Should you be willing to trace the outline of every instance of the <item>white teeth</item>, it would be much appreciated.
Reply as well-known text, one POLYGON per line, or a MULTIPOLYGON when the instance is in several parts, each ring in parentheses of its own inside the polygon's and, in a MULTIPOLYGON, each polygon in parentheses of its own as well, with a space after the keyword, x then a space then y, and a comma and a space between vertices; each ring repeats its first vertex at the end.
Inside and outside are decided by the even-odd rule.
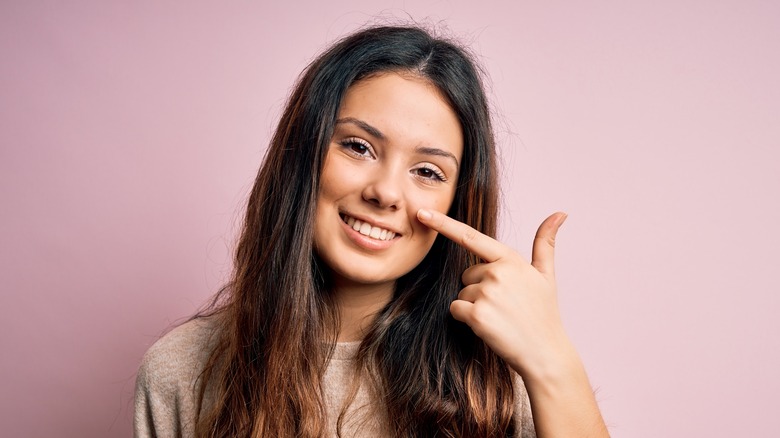
POLYGON ((394 232, 378 227, 373 226, 367 223, 345 215, 341 218, 354 230, 363 235, 371 237, 371 238, 385 241, 393 239, 396 235, 394 232))

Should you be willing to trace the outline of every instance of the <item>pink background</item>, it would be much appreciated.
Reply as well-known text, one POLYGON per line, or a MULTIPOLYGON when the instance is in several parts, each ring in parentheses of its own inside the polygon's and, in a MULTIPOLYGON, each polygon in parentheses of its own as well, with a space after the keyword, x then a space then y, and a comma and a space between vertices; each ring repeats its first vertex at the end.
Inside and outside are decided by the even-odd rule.
POLYGON ((0 379, 0 421, 4 436, 130 436, 134 374, 142 354, 166 328, 190 314, 221 285, 230 269, 229 255, 245 197, 290 85, 309 60, 332 40, 377 17, 409 17, 426 22, 446 22, 452 33, 471 43, 492 78, 491 94, 498 113, 504 172, 503 240, 527 254, 536 225, 558 208, 571 214, 559 238, 557 257, 563 318, 587 365, 606 419, 615 437, 772 436, 780 429, 777 396, 780 391, 778 252, 780 245, 780 5, 766 1, 590 1, 574 2, 372 1, 284 2, 284 7, 247 1, 209 2, 18 1, 0 4, 0 379))

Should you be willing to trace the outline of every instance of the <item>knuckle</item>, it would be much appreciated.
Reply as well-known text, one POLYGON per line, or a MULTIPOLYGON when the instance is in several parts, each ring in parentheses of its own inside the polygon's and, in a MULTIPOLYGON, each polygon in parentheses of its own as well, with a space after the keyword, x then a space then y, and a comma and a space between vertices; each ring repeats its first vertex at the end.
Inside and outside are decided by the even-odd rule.
POLYGON ((555 237, 550 235, 545 235, 543 236, 536 236, 535 239, 538 243, 543 243, 553 248, 555 247, 555 237))
POLYGON ((479 303, 475 303, 475 305, 473 306, 470 318, 472 322, 472 325, 479 326, 484 325, 486 321, 489 321, 489 309, 485 306, 479 303))
POLYGON ((484 276, 485 280, 495 282, 500 282, 501 280, 501 273, 496 269, 489 269, 485 271, 484 276))
POLYGON ((495 290, 491 287, 487 286, 484 286, 480 288, 479 293, 480 297, 481 297, 486 300, 490 300, 494 298, 496 294, 495 290))
POLYGON ((470 242, 474 242, 477 238, 477 231, 472 228, 467 228, 463 233, 461 237, 461 243, 465 244, 469 244, 470 242))

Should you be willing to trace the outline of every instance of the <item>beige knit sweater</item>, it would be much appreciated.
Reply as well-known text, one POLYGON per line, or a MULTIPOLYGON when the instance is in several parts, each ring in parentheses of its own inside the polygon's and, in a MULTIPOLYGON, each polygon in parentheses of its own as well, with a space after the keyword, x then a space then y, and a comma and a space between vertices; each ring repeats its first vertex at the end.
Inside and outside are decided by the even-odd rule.
MULTIPOLYGON (((194 428, 197 416, 195 382, 209 355, 214 327, 209 318, 188 322, 176 328, 156 342, 145 354, 137 376, 136 384, 134 426, 136 437, 190 437, 194 435, 194 428)), ((335 421, 339 413, 351 381, 351 362, 359 342, 337 344, 334 354, 326 370, 323 381, 324 395, 330 421, 328 436, 336 437, 335 421)), ((380 419, 358 415, 369 406, 369 397, 365 390, 361 389, 347 412, 346 421, 342 429, 343 437, 383 437, 388 435, 382 431, 380 419)), ((515 419, 519 438, 535 437, 528 398, 522 383, 518 377, 517 394, 518 394, 515 419)))

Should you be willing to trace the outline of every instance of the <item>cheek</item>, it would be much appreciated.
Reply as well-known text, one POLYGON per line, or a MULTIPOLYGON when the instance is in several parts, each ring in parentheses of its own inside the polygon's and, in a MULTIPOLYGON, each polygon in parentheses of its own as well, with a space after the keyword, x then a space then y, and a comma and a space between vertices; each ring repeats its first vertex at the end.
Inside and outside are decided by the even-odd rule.
POLYGON ((364 176, 354 166, 345 165, 339 157, 328 157, 322 172, 320 180, 319 201, 332 201, 343 197, 346 195, 359 192, 360 187, 366 183, 363 180, 364 176))
POLYGON ((438 191, 420 194, 409 201, 409 206, 415 216, 417 211, 422 208, 431 209, 446 214, 449 210, 454 200, 454 188, 452 191, 440 192, 438 191))
POLYGON ((318 198, 319 204, 320 202, 335 198, 340 190, 339 187, 340 183, 337 178, 333 178, 333 172, 329 171, 328 166, 326 166, 321 176, 318 198))
POLYGON ((416 216, 418 210, 422 208, 435 210, 447 214, 451 205, 453 196, 442 196, 426 196, 416 199, 408 204, 409 210, 410 220, 414 228, 415 234, 420 241, 425 241, 428 245, 432 245, 438 233, 421 223, 416 216))

